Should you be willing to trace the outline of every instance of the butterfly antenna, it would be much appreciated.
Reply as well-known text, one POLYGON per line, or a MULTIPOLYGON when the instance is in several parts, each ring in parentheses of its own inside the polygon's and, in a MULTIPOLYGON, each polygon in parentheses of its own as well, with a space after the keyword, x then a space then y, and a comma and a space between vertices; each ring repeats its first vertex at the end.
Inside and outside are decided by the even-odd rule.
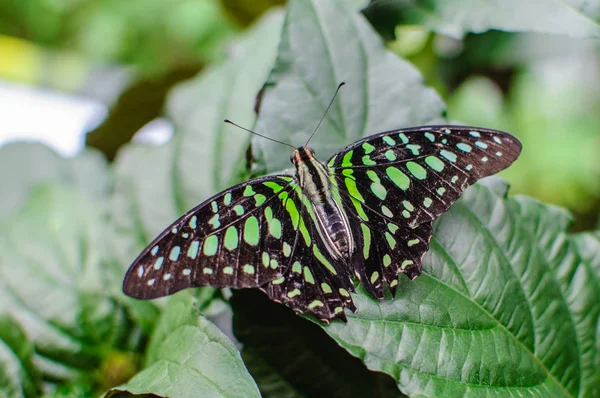
POLYGON ((313 132, 308 139, 305 145, 304 146, 306 147, 310 141, 317 131, 323 121, 334 101, 341 87, 345 85, 345 82, 341 82, 338 86, 332 98, 323 115, 321 119, 313 132))
POLYGON ((293 149, 297 149, 295 147, 287 143, 268 137, 250 130, 234 123, 227 119, 225 119, 224 122, 230 124, 248 132, 252 134, 266 139, 275 142, 289 147, 293 149))

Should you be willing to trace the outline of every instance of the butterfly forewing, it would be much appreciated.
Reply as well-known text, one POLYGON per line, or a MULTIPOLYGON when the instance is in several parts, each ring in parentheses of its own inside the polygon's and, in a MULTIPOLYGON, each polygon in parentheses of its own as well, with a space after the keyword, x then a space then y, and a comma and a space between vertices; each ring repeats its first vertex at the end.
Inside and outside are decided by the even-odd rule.
POLYGON ((151 243, 134 262, 127 273, 123 286, 124 292, 130 296, 145 299, 161 297, 189 287, 205 285, 240 288, 261 286, 281 276, 288 267, 299 221, 300 203, 289 202, 284 206, 281 198, 297 185, 291 176, 280 175, 259 178, 235 186, 207 200, 180 218, 151 243))
POLYGON ((521 148, 519 141, 505 133, 493 130, 466 127, 438 126, 424 127, 386 132, 368 137, 351 145, 332 157, 328 162, 331 177, 337 184, 344 199, 344 204, 354 214, 353 222, 359 225, 364 241, 363 251, 364 261, 355 262, 355 270, 362 283, 373 296, 383 298, 385 283, 394 291, 398 273, 405 273, 412 279, 421 274, 421 258, 428 249, 432 233, 431 222, 450 207, 467 187, 479 179, 497 172, 509 166, 519 155, 521 148))
POLYGON ((514 137, 499 131, 466 127, 440 126, 429 126, 416 129, 397 130, 374 135, 353 144, 330 159, 329 163, 333 174, 343 182, 349 195, 382 214, 384 205, 405 224, 413 226, 432 221, 449 208, 465 189, 479 179, 501 171, 510 165, 520 153, 521 145, 514 137))

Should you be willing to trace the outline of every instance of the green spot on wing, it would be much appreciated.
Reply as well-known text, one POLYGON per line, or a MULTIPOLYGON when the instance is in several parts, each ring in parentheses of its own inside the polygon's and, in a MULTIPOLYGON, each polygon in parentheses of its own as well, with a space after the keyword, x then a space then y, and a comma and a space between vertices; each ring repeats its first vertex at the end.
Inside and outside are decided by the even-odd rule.
POLYGON ((247 185, 243 193, 244 196, 251 196, 255 194, 255 193, 252 186, 251 185, 247 185))
POLYGON ((344 156, 342 160, 342 167, 352 167, 353 165, 351 161, 352 156, 354 151, 350 150, 344 156))
POLYGON ((199 249, 199 241, 193 241, 190 245, 187 252, 187 256, 193 259, 195 259, 197 256, 199 249))
POLYGON ((302 266, 300 262, 296 261, 295 261, 292 266, 292 272, 294 272, 300 274, 302 271, 302 266))
POLYGON ((266 198, 264 195, 260 194, 256 194, 255 197, 255 205, 258 206, 262 205, 265 202, 266 198))
POLYGON ((462 151, 467 153, 471 152, 472 148, 471 146, 465 143, 460 143, 455 146, 462 151))
POLYGON ((203 254, 207 256, 211 256, 216 254, 218 247, 218 237, 215 235, 211 235, 206 238, 203 245, 203 254))
POLYGON ((370 154, 375 148, 375 147, 367 142, 366 142, 362 144, 362 148, 364 149, 365 153, 366 154, 370 154))
POLYGON ((280 239, 282 235, 282 233, 281 222, 277 219, 272 219, 269 225, 269 233, 274 237, 278 239, 280 239))
POLYGON ((217 228, 220 226, 220 222, 219 220, 220 216, 217 212, 209 221, 209 224, 211 224, 215 230, 217 228))
POLYGON ((372 284, 376 282, 379 277, 379 274, 376 270, 371 276, 370 281, 372 284))
POLYGON ((283 189, 283 186, 275 182, 271 181, 267 181, 267 182, 262 183, 266 186, 270 188, 275 192, 273 193, 277 193, 283 189))
POLYGON ((335 269, 323 255, 320 251, 316 246, 313 246, 313 253, 319 262, 321 262, 333 275, 337 275, 337 271, 335 269))
POLYGON ((408 190, 410 183, 410 178, 404 173, 396 167, 389 167, 385 170, 387 175, 396 186, 403 190, 408 190))
POLYGON ((285 257, 289 257, 291 254, 291 246, 286 242, 284 242, 283 245, 283 253, 285 257))
POLYGON ((410 161, 408 162, 407 162, 406 166, 410 173, 416 178, 420 180, 422 180, 426 179, 427 175, 426 171, 422 166, 417 163, 410 161))
POLYGON ((324 306, 323 302, 319 300, 314 300, 307 306, 311 309, 318 307, 320 307, 324 306))
POLYGON ((390 248, 391 249, 393 250, 395 247, 397 242, 396 241, 392 235, 388 232, 386 232, 385 235, 387 241, 390 248))
POLYGON ((234 226, 230 226, 226 231, 224 241, 224 246, 229 250, 233 250, 237 248, 238 246, 238 232, 236 227, 234 226))
POLYGON ((361 223, 361 227, 363 235, 363 256, 366 260, 369 256, 371 241, 371 232, 370 230, 365 224, 361 223))
POLYGON ((449 161, 453 163, 455 163, 457 159, 457 155, 452 152, 445 150, 441 150, 440 153, 440 155, 449 161))
POLYGON ((307 283, 314 284, 315 282, 313 275, 309 268, 305 266, 304 268, 303 266, 304 278, 307 283))
POLYGON ((357 188, 356 181, 353 179, 349 178, 345 178, 345 182, 349 195, 361 202, 365 202, 363 197, 360 193, 357 188))
POLYGON ((177 261, 179 257, 181 249, 181 247, 179 246, 174 246, 171 250, 169 254, 169 259, 172 261, 177 261))
POLYGON ((251 216, 246 219, 244 226, 243 237, 244 241, 250 245, 255 246, 258 244, 260 236, 259 235, 259 226, 257 218, 255 216, 251 216))
POLYGON ((235 213, 239 216, 243 215, 244 214, 244 210, 243 206, 239 205, 237 205, 233 208, 235 213))
POLYGON ((368 155, 366 155, 362 157, 362 161, 364 165, 368 166, 372 166, 377 164, 376 162, 371 159, 368 155))
POLYGON ((438 172, 442 172, 444 168, 444 164, 440 159, 435 156, 428 156, 425 160, 426 164, 434 170, 438 172))
POLYGON ((411 151, 413 156, 417 156, 420 154, 420 150, 421 146, 419 145, 410 144, 405 147, 411 151))

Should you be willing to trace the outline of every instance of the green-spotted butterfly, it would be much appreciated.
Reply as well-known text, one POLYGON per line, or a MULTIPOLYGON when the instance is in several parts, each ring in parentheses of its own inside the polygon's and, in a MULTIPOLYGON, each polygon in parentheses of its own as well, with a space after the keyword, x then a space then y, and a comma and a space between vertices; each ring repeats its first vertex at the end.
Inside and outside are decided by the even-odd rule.
POLYGON ((357 277, 369 293, 379 299, 383 298, 386 285, 394 296, 400 272, 414 280, 421 272, 421 259, 428 249, 432 231, 431 222, 450 207, 467 187, 480 179, 505 169, 519 156, 522 144, 514 137, 501 131, 463 126, 425 126, 378 133, 357 141, 331 157, 326 164, 319 162, 310 148, 303 146, 294 150, 290 158, 296 169, 296 175, 270 175, 243 182, 216 195, 189 211, 160 234, 135 260, 125 276, 123 290, 127 295, 141 299, 154 299, 191 287, 204 286, 240 288, 258 287, 274 301, 283 303, 300 313, 309 312, 325 323, 335 318, 346 320, 344 309, 356 310, 350 292, 354 291, 353 276, 357 277))

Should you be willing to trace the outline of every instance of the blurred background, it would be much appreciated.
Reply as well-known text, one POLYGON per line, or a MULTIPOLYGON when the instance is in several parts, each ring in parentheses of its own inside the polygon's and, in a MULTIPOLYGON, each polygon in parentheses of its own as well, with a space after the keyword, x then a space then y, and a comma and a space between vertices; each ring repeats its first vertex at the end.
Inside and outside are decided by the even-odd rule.
MULTIPOLYGON (((269 8, 284 3, 276 0, 247 1, 227 0, 29 0, 25 1, 0 1, 0 146, 15 140, 39 140, 64 157, 73 157, 86 146, 98 148, 111 162, 124 142, 133 141, 161 144, 167 141, 173 132, 172 123, 163 113, 165 99, 172 87, 226 56, 229 41, 243 33, 246 28, 269 8)), ((575 230, 589 229, 597 225, 600 212, 600 46, 597 41, 541 34, 492 31, 480 34, 468 34, 460 40, 429 32, 423 28, 404 25, 382 33, 392 51, 412 62, 423 74, 426 82, 437 90, 448 104, 448 120, 508 131, 520 138, 525 149, 520 159, 502 175, 512 184, 512 193, 526 194, 569 209, 576 217, 575 230)))

